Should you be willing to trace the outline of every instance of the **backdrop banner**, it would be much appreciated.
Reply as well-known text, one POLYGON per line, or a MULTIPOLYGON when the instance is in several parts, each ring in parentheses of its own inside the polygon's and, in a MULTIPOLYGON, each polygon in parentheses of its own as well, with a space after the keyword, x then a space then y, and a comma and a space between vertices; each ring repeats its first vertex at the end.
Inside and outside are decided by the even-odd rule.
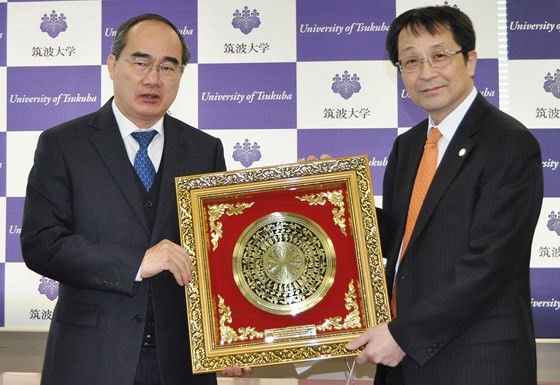
POLYGON ((381 206, 383 175, 394 138, 427 116, 411 102, 396 68, 388 61, 384 46, 389 24, 399 14, 411 8, 428 5, 459 7, 472 18, 477 34, 478 61, 475 82, 478 91, 493 104, 516 117, 530 128, 541 144, 545 182, 545 197, 532 248, 532 298, 537 338, 549 340, 560 339, 560 103, 560 3, 556 0, 457 0, 453 1, 433 0, 284 0, 280 1, 182 0, 92 0, 48 1, 0 0, 0 330, 47 330, 58 295, 58 283, 29 271, 23 262, 19 241, 26 183, 39 133, 52 126, 98 109, 112 96, 112 85, 105 63, 118 26, 131 16, 149 12, 160 13, 178 26, 193 54, 183 76, 179 94, 168 113, 223 140, 229 171, 291 163, 310 154, 343 157, 367 153, 377 205, 381 206))

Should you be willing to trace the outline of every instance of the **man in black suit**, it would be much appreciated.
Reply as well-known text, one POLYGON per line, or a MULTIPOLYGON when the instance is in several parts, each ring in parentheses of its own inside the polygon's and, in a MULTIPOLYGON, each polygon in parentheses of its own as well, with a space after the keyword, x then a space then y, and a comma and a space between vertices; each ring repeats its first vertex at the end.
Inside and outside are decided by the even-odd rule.
POLYGON ((530 302, 529 266, 532 240, 543 198, 543 180, 539 145, 530 132, 518 121, 489 104, 475 89, 473 80, 476 66, 475 35, 470 19, 460 10, 446 6, 412 9, 397 17, 389 29, 386 45, 390 60, 398 66, 405 86, 412 100, 427 112, 429 117, 397 138, 389 158, 383 184, 383 210, 379 212, 384 253, 388 260, 386 275, 395 313, 392 322, 371 328, 346 346, 351 350, 366 345, 356 361, 378 363, 375 385, 389 384, 422 385, 536 385, 536 354, 530 302), (442 136, 436 142, 437 169, 425 196, 409 238, 405 233, 410 202, 427 138, 436 126, 442 136))
MULTIPOLYGON (((59 295, 49 333, 42 376, 42 385, 142 385, 216 384, 216 375, 192 375, 184 286, 190 281, 193 267, 185 249, 178 245, 180 240, 174 178, 178 176, 226 170, 222 142, 166 114, 177 94, 179 84, 190 54, 181 34, 171 22, 159 15, 145 14, 126 21, 118 30, 107 65, 114 87, 114 96, 98 111, 46 130, 40 136, 28 182, 21 238, 23 255, 28 268, 60 282, 59 295), (155 179, 139 177, 133 166, 142 151, 150 157, 146 164, 155 174, 155 179), (153 132, 146 151, 135 138, 136 133, 153 132)), ((242 375, 242 370, 238 367, 225 370, 224 375, 242 375)))

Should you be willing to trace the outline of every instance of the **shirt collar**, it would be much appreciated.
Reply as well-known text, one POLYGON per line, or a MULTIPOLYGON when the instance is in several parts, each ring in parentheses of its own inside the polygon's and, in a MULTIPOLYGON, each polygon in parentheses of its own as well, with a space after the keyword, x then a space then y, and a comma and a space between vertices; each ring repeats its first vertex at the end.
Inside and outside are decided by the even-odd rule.
MULTIPOLYGON (((113 98, 112 105, 113 110, 120 132, 123 139, 128 136, 133 132, 141 130, 120 111, 117 106, 113 98)), ((163 117, 154 124, 155 125, 145 130, 156 130, 163 138, 163 117)))
POLYGON ((435 125, 433 121, 432 117, 429 117, 428 125, 428 134, 431 127, 437 126, 443 137, 448 141, 450 141, 467 112, 477 95, 478 91, 473 86, 473 90, 471 92, 460 105, 447 116, 439 125, 435 125))

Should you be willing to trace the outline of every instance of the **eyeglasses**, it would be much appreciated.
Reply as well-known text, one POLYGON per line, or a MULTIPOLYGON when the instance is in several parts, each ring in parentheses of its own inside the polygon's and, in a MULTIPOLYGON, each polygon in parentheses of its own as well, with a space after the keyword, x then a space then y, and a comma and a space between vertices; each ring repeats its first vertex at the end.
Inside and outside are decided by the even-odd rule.
POLYGON ((172 79, 177 77, 183 72, 183 68, 184 67, 172 62, 165 62, 160 64, 156 64, 152 61, 141 57, 137 57, 127 58, 117 54, 113 54, 116 56, 131 64, 132 70, 139 75, 146 75, 154 68, 159 71, 160 76, 165 78, 172 79))
POLYGON ((432 68, 443 68, 451 64, 452 58, 459 53, 466 52, 463 50, 452 51, 448 50, 443 50, 424 57, 414 56, 406 57, 400 60, 395 63, 399 69, 403 73, 408 73, 417 72, 423 66, 423 62, 427 60, 430 64, 432 68))

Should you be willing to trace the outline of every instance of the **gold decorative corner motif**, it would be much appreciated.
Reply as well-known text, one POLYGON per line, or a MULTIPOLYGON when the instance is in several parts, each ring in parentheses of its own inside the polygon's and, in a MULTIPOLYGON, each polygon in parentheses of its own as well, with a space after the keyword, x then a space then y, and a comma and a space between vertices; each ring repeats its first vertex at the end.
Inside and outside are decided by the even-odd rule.
POLYGON ((226 325, 226 323, 231 323, 233 320, 231 315, 231 311, 230 307, 225 305, 224 299, 218 294, 219 302, 220 326, 221 342, 220 340, 221 345, 230 344, 235 341, 240 341, 256 338, 263 338, 264 334, 256 331, 254 327, 245 327, 239 328, 237 332, 231 327, 226 325))
POLYGON ((332 210, 334 225, 338 225, 342 233, 346 236, 346 224, 345 211, 344 196, 342 190, 336 190, 334 191, 324 192, 316 194, 307 194, 301 197, 295 197, 302 201, 307 201, 311 205, 324 205, 326 202, 325 198, 332 204, 336 207, 332 210))
POLYGON ((351 280, 348 286, 348 290, 345 294, 345 307, 349 312, 342 323, 342 316, 332 317, 324 320, 323 324, 317 326, 317 331, 339 330, 343 330, 357 328, 361 328, 362 324, 360 318, 359 306, 356 300, 357 296, 353 280, 351 280))
POLYGON ((253 206, 254 202, 248 203, 224 204, 212 205, 208 206, 208 213, 209 223, 212 230, 211 233, 211 241, 213 245, 213 251, 217 250, 219 239, 223 237, 222 223, 217 220, 221 218, 224 214, 229 216, 238 215, 242 214, 245 209, 253 206))

